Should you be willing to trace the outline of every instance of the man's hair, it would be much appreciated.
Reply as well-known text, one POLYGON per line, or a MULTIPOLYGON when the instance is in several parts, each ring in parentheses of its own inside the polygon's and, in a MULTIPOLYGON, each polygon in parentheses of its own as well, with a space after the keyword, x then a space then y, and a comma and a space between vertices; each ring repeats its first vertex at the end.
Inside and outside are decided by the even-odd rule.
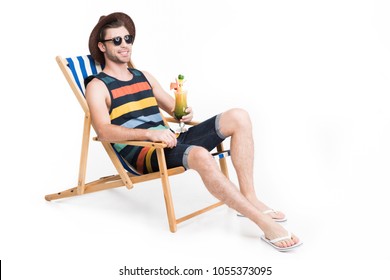
POLYGON ((109 23, 108 23, 102 27, 99 33, 99 41, 101 41, 105 40, 106 30, 110 28, 118 28, 126 25, 124 23, 122 20, 116 19, 118 20, 113 21, 109 23))

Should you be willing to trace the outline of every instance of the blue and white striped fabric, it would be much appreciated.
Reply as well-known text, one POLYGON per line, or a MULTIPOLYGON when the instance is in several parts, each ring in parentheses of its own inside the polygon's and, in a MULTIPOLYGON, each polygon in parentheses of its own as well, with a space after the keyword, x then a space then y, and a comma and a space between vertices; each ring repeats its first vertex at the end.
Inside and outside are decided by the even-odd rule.
POLYGON ((73 77, 81 92, 85 95, 85 92, 84 79, 91 75, 95 75, 102 71, 102 69, 101 65, 94 60, 91 55, 87 55, 83 56, 79 56, 75 57, 67 58, 66 59, 69 65, 69 67, 73 75, 73 77))

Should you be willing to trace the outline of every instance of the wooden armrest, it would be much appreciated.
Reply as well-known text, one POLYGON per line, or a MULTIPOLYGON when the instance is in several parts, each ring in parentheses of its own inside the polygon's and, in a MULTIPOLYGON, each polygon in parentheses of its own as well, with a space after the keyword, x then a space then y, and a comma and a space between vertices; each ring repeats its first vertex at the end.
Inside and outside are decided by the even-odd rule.
MULTIPOLYGON (((115 142, 110 142, 111 143, 122 144, 136 146, 152 147, 159 148, 164 148, 168 146, 164 143, 159 142, 141 141, 117 141, 115 142)), ((93 137, 93 140, 96 141, 104 142, 108 142, 110 141, 103 141, 99 139, 97 138, 99 137, 93 137)))

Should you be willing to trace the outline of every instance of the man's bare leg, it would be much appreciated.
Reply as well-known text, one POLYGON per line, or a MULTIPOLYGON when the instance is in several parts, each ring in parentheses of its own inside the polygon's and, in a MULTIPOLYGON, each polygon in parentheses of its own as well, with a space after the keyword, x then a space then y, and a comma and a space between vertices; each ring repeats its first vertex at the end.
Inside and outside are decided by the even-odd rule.
MULTIPOLYGON (((220 128, 223 135, 231 137, 231 146, 230 144, 231 158, 232 162, 237 174, 241 193, 261 212, 262 212, 271 208, 269 207, 259 200, 256 194, 254 184, 253 178, 254 147, 252 131, 252 124, 249 116, 246 111, 239 109, 232 109, 223 113, 220 118, 220 128)), ((286 216, 281 212, 267 214, 273 218, 278 219, 282 219, 286 216)))
MULTIPOLYGON (((200 175, 206 187, 210 193, 230 207, 241 213, 254 222, 255 222, 264 233, 265 237, 271 240, 277 238, 286 236, 287 232, 283 227, 273 221, 271 217, 260 212, 238 189, 220 170, 214 159, 207 150, 201 147, 195 147, 190 150, 188 158, 188 163, 190 168, 196 170, 200 175)), ((282 248, 289 247, 299 242, 299 240, 294 234, 291 239, 278 242, 275 245, 282 248)))

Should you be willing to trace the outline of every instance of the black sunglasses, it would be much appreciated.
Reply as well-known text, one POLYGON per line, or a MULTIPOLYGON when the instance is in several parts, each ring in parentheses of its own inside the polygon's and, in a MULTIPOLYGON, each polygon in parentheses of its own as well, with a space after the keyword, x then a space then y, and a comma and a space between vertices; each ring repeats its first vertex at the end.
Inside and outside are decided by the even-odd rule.
MULTIPOLYGON (((106 42, 111 41, 113 42, 115 46, 117 46, 121 45, 122 41, 122 37, 118 36, 111 39, 102 40, 99 42, 106 42)), ((134 37, 131 35, 125 35, 123 38, 126 43, 128 44, 132 44, 134 40, 134 37)))

